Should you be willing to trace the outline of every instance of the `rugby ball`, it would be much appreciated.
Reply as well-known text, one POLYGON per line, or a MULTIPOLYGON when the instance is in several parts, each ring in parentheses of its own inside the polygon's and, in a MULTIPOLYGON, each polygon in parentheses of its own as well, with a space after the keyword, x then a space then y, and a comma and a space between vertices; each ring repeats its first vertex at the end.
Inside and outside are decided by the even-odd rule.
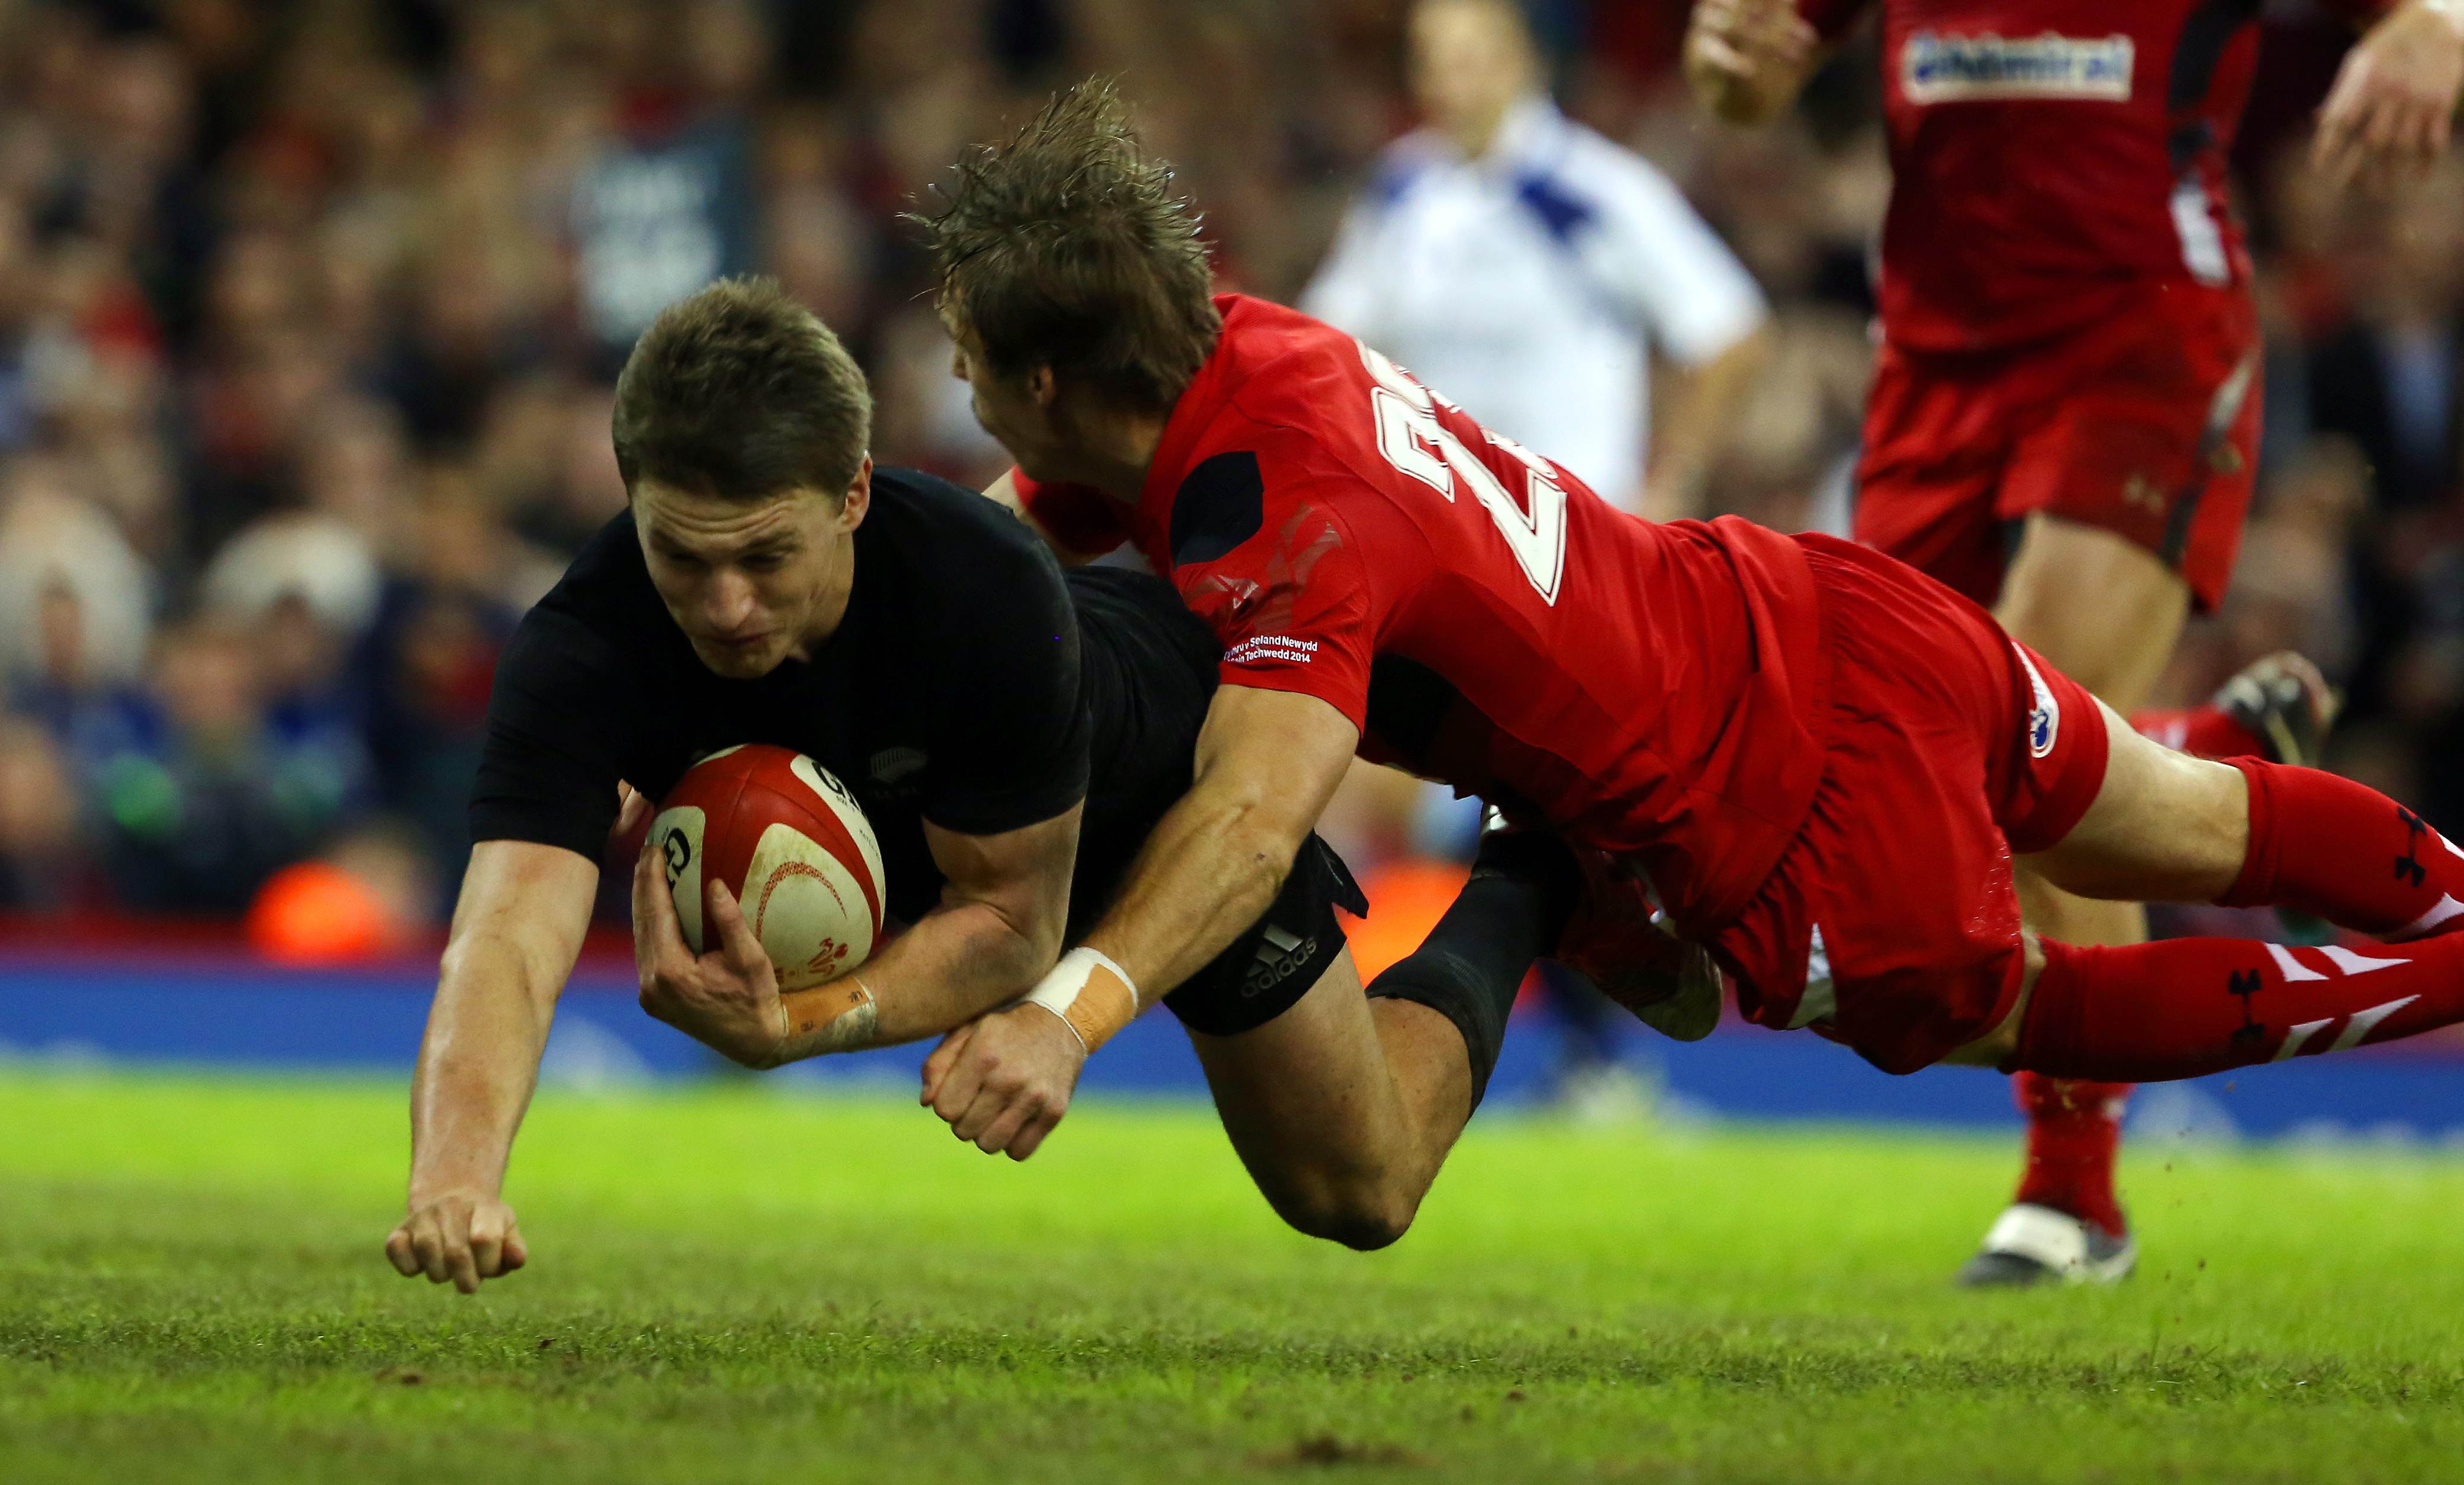
POLYGON ((706 896, 712 884, 724 881, 775 967, 781 991, 809 988, 853 970, 867 961, 883 929, 885 891, 882 859, 874 832, 850 790, 810 757, 781 747, 748 744, 721 750, 694 762, 662 801, 649 839, 662 856, 684 939, 696 954, 716 942, 706 896))

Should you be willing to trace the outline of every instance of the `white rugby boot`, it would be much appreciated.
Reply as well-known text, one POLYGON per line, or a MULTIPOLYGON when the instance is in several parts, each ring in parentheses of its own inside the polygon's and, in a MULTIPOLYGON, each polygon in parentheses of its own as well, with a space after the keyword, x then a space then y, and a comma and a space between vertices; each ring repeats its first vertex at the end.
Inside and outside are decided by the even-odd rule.
POLYGON ((2043 1283, 2115 1283, 2128 1277, 2136 1265, 2136 1243, 2128 1234, 2111 1234, 2096 1224, 2053 1208, 2032 1203, 2016 1203, 2008 1208, 1990 1229, 1981 1248, 1960 1270, 1955 1280, 1963 1287, 2022 1287, 2043 1283))

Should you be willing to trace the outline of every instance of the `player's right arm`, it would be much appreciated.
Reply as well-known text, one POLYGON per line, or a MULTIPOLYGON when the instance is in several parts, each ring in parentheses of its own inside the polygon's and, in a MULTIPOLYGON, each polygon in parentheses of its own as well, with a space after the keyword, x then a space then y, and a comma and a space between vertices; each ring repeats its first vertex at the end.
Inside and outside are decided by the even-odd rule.
POLYGON ((597 863, 561 847, 501 839, 475 844, 464 880, 412 1086, 412 1164, 405 1218, 385 1241, 387 1257, 402 1275, 452 1283, 464 1294, 522 1265, 528 1256, 513 1212, 501 1199, 501 1187, 514 1139, 532 1092, 559 994, 579 952, 599 882, 597 863))
MULTIPOLYGON (((1754 127, 1769 123, 1786 112, 1824 58, 1824 32, 1837 33, 1800 14, 1798 0, 1699 0, 1691 13, 1683 50, 1683 74, 1698 105, 1732 123, 1754 127)), ((1812 0, 1811 9, 1824 15, 1837 11, 1839 31, 1863 8, 1863 0, 1812 0)))

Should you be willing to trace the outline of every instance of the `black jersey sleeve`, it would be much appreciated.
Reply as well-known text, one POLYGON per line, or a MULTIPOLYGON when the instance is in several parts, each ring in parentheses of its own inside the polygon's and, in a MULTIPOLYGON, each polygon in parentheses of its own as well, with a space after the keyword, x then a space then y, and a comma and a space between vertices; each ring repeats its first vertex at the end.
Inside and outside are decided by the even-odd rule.
POLYGON ((1079 626, 1058 566, 1041 547, 1021 543, 993 549, 951 585, 939 688, 941 726, 927 780, 923 813, 933 823, 960 834, 992 835, 1050 819, 1084 800, 1089 781, 1089 726, 1083 698, 1079 626))
POLYGON ((512 840, 561 846, 597 862, 619 812, 615 787, 621 775, 620 751, 628 714, 639 699, 628 694, 634 684, 611 644, 572 616, 542 606, 526 615, 498 661, 469 817, 473 841, 512 840))

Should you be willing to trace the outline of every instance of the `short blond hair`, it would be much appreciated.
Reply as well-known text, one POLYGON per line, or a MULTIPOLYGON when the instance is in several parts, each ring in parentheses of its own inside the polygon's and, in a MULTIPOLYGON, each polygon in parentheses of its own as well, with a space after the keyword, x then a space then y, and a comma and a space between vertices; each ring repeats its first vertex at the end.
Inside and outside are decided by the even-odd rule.
POLYGON ((1198 215, 1172 191, 1172 166, 1145 152, 1113 84, 1094 77, 1056 97, 1006 144, 979 147, 960 162, 938 212, 913 217, 925 229, 938 275, 940 305, 955 326, 976 340, 992 371, 1008 377, 1041 364, 1086 382, 1111 401, 1152 411, 1169 407, 1212 351, 1222 324, 1212 300, 1212 272, 1198 215))

